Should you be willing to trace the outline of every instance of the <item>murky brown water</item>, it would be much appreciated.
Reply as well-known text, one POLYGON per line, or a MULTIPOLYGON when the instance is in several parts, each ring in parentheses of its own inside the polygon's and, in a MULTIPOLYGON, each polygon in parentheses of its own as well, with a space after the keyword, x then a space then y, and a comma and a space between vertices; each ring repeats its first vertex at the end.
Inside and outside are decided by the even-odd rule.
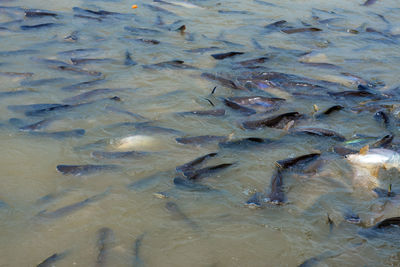
MULTIPOLYGON (((362 1, 227 1, 219 2, 211 0, 167 3, 144 1, 0 1, 0 92, 27 91, 18 95, 0 94, 0 140, 1 144, 0 209, 0 266, 35 266, 53 254, 66 252, 63 258, 55 262, 55 266, 94 266, 98 257, 98 230, 106 226, 112 230, 111 241, 106 244, 104 266, 296 266, 313 257, 315 266, 398 266, 400 262, 398 232, 368 238, 362 234, 362 227, 345 221, 344 214, 350 210, 359 215, 366 228, 385 218, 399 216, 398 201, 378 199, 369 189, 354 186, 352 168, 344 158, 332 153, 332 146, 343 143, 332 138, 289 134, 286 130, 270 128, 247 130, 240 126, 243 121, 295 111, 308 116, 294 126, 319 127, 336 131, 348 139, 360 134, 376 137, 373 142, 389 132, 374 116, 375 112, 384 110, 391 115, 391 133, 397 134, 398 96, 388 93, 398 86, 400 13, 397 1, 379 1, 369 6, 361 6, 362 1), (282 206, 263 203, 263 208, 251 209, 244 205, 254 192, 269 192, 276 161, 318 151, 322 153, 323 165, 313 174, 290 172, 283 174, 285 202, 282 206), (244 86, 258 73, 268 71, 279 72, 315 79, 321 87, 309 88, 279 86, 250 91, 235 90, 200 76, 204 72, 220 75, 244 86), (216 190, 205 192, 181 190, 174 185, 175 167, 211 152, 218 152, 218 156, 209 159, 204 167, 228 162, 234 165, 197 183, 216 190), (225 106, 222 97, 260 95, 286 98, 279 110, 249 117, 225 106), (201 145, 185 145, 177 143, 175 138, 201 135, 225 136, 233 140, 248 137, 268 138, 281 141, 274 145, 228 148, 220 148, 216 141, 201 145), (64 175, 55 168, 61 164, 73 165, 94 164, 116 164, 119 169, 80 176, 64 175), (361 80, 341 74, 347 72, 369 82, 366 87, 377 94, 385 93, 385 100, 361 97, 334 98, 325 92, 356 91, 361 80), (9 106, 48 103, 75 104, 92 102, 88 105, 36 113, 25 113, 9 106), (128 151, 132 150, 150 152, 142 157, 119 159, 97 159, 92 157, 92 151, 128 151), (225 116, 181 116, 178 112, 224 108, 225 116), (24 16, 24 8, 52 10, 58 17, 29 18, 24 16), (72 102, 64 99, 99 88, 120 89, 72 102), (71 67, 71 58, 97 58, 105 61, 73 66, 79 68, 78 73, 56 67, 71 67), (18 129, 46 118, 55 120, 36 134, 18 129), (313 115, 314 105, 322 112, 333 105, 343 105, 344 109, 319 120, 313 115), (142 66, 180 59, 193 68, 171 66, 149 69, 142 66), (84 128, 85 135, 62 138, 42 134, 84 128), (262 57, 269 57, 256 68, 239 67, 237 62, 262 57), (126 15, 102 15, 77 10, 72 7, 119 12, 126 15), (245 54, 217 61, 209 55, 232 51, 245 54), (315 27, 323 31, 288 34, 281 30, 315 27), (76 209, 59 214, 50 212, 89 199, 76 209), (25 30, 20 26, 56 22, 52 27, 25 30), (353 111, 365 100, 378 105, 358 113, 353 111), (157 30, 135 34, 123 28, 127 26, 157 30), (263 26, 280 20, 287 20, 283 28, 263 26), (219 47, 203 53, 191 53, 187 49, 219 47), (129 66, 124 64, 126 50, 137 64, 129 66), (100 81, 78 88, 65 87, 96 79, 100 81), (121 144, 121 139, 134 136, 135 143, 121 144), (175 202, 181 213, 167 208, 169 202, 175 202), (150 176, 140 187, 128 185, 150 176), (96 49, 87 52, 61 53, 76 49, 96 49), (64 38, 73 33, 77 40, 68 43, 64 38), (135 40, 140 38, 160 41, 156 44, 135 40), (155 194, 163 191, 169 198, 159 199, 155 194), (186 24, 186 33, 182 35, 176 29, 186 24), (299 61, 330 64, 312 66, 299 61), (56 197, 38 202, 49 193, 56 197), (327 214, 335 224, 330 231, 327 214), (117 95, 122 101, 106 99, 117 95), (32 82, 53 77, 57 80, 32 82), (131 124, 149 120, 151 124, 131 124), (38 59, 62 60, 55 63, 38 59), (131 9, 131 4, 138 4, 138 9, 131 9), (135 257, 135 241, 139 246, 135 257), (164 128, 145 128, 150 125, 164 128), (209 94, 216 85, 216 93, 209 94), (303 56, 313 50, 312 56, 303 56), (154 7, 164 8, 155 12, 154 7)), ((397 171, 380 172, 381 189, 392 183, 394 192, 400 188, 397 171)), ((365 142, 348 147, 360 149, 365 142)))

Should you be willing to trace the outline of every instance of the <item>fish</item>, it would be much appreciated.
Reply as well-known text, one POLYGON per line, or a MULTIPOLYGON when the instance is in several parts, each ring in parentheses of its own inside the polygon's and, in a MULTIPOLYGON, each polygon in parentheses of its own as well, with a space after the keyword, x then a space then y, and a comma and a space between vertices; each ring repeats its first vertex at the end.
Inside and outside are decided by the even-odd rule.
POLYGON ((37 267, 49 267, 54 266, 54 263, 64 258, 68 255, 68 252, 64 251, 66 252, 59 253, 55 253, 50 256, 47 258, 42 262, 37 265, 37 267))
POLYGON ((186 50, 184 50, 185 52, 192 53, 198 53, 202 54, 207 52, 214 51, 220 49, 219 47, 211 46, 212 47, 198 48, 186 50))
POLYGON ((315 27, 310 27, 308 28, 288 28, 281 30, 283 32, 287 34, 301 33, 308 32, 319 32, 323 30, 315 27))
POLYGON ((226 169, 227 168, 235 164, 236 163, 222 163, 224 164, 220 164, 203 168, 201 169, 194 170, 190 170, 186 171, 183 173, 185 177, 190 180, 198 180, 209 176, 226 169))
POLYGON ((90 56, 90 55, 95 53, 99 53, 101 50, 97 48, 81 48, 77 49, 70 50, 59 52, 56 54, 60 56, 71 57, 81 57, 90 56))
POLYGON ((345 157, 351 163, 358 166, 370 169, 373 168, 378 168, 383 167, 387 169, 394 168, 400 170, 400 154, 397 152, 392 150, 381 148, 373 148, 366 151, 360 151, 360 153, 354 154, 350 154, 345 157))
POLYGON ((0 92, 0 98, 2 98, 18 96, 27 94, 36 93, 35 91, 29 90, 17 90, 15 91, 10 91, 4 92, 0 92))
POLYGON ((160 179, 170 176, 172 174, 169 172, 164 172, 166 171, 162 172, 159 172, 155 174, 149 176, 138 180, 131 183, 126 186, 129 190, 140 191, 142 191, 157 184, 158 183, 160 179))
POLYGON ((263 63, 270 58, 266 57, 261 57, 259 58, 251 59, 238 62, 237 63, 242 66, 246 67, 253 66, 257 64, 263 63))
POLYGON ((44 24, 28 25, 21 25, 20 28, 22 30, 30 30, 46 28, 51 27, 61 26, 63 24, 55 23, 42 23, 44 24))
POLYGON ((281 170, 277 169, 274 173, 271 180, 271 185, 270 187, 271 189, 267 199, 271 203, 277 205, 283 204, 285 200, 285 195, 283 189, 282 191, 283 183, 283 178, 281 170))
POLYGON ((349 154, 355 154, 359 152, 356 150, 351 149, 338 145, 337 145, 333 147, 333 151, 339 155, 344 156, 348 155, 349 154))
POLYGON ((103 19, 96 17, 89 16, 77 14, 74 14, 74 18, 79 18, 98 21, 100 22, 104 20, 103 19))
POLYGON ((44 210, 38 213, 37 216, 43 218, 52 219, 62 217, 72 213, 85 207, 90 204, 98 201, 102 199, 108 195, 110 190, 110 188, 107 189, 107 190, 99 194, 90 197, 83 200, 79 202, 77 202, 50 212, 46 210, 44 210))
POLYGON ((7 57, 23 55, 29 55, 34 54, 39 52, 39 50, 29 49, 21 49, 17 50, 5 51, 0 51, 0 56, 3 57, 7 57))
POLYGON ((133 262, 133 266, 135 267, 139 267, 144 266, 144 263, 140 256, 140 250, 145 234, 141 234, 141 235, 137 237, 134 243, 133 250, 133 256, 134 254, 133 262))
POLYGON ((243 106, 235 102, 225 98, 224 97, 223 101, 225 105, 239 112, 244 115, 248 115, 247 116, 255 114, 256 112, 254 109, 243 106))
POLYGON ((189 65, 185 64, 184 61, 180 60, 174 60, 170 61, 167 61, 149 65, 145 65, 142 67, 149 69, 165 68, 178 69, 197 69, 196 67, 189 65))
POLYGON ((224 78, 223 77, 208 73, 202 73, 201 76, 202 77, 212 81, 216 81, 220 83, 221 85, 232 89, 239 90, 244 90, 248 91, 249 90, 235 83, 235 82, 228 79, 224 78))
POLYGON ((69 66, 61 65, 59 66, 48 66, 51 68, 57 70, 64 71, 68 71, 79 74, 93 76, 101 76, 102 74, 101 72, 88 70, 80 68, 73 66, 69 66))
POLYGON ((328 96, 329 95, 335 98, 339 98, 356 97, 370 97, 380 99, 381 97, 374 93, 373 93, 366 91, 344 91, 342 92, 328 92, 328 96))
POLYGON ((293 128, 292 127, 291 132, 296 133, 305 133, 305 134, 321 136, 330 137, 338 141, 345 141, 346 139, 344 136, 332 130, 325 129, 321 128, 309 127, 302 127, 300 128, 293 128))
POLYGON ((73 129, 75 130, 63 131, 47 132, 33 131, 29 131, 29 134, 36 136, 43 137, 47 137, 59 139, 60 138, 69 138, 74 137, 79 138, 85 135, 85 130, 83 129, 73 129))
POLYGON ((133 34, 139 35, 143 34, 156 35, 161 34, 161 31, 152 29, 144 28, 140 28, 129 26, 125 26, 124 29, 129 32, 133 34))
POLYGON ((222 59, 233 57, 235 56, 244 54, 244 52, 237 52, 233 51, 233 52, 222 53, 218 54, 212 54, 211 56, 215 59, 220 60, 224 60, 222 59))
POLYGON ((391 217, 393 218, 388 218, 378 223, 374 226, 373 225, 372 229, 383 229, 395 226, 400 226, 400 217, 391 217))
POLYGON ((98 255, 97 257, 95 266, 99 267, 102 266, 107 266, 107 258, 108 250, 110 250, 110 246, 112 245, 113 239, 113 232, 110 228, 106 227, 102 227, 104 228, 99 229, 97 235, 98 235, 97 242, 98 255))
POLYGON ((230 15, 242 14, 247 15, 245 14, 249 15, 253 14, 252 12, 241 10, 218 10, 218 13, 223 14, 232 14, 230 15))
POLYGON ((77 104, 84 100, 88 100, 95 96, 106 94, 115 94, 113 93, 118 92, 128 89, 126 88, 115 89, 109 88, 103 88, 99 89, 96 89, 88 91, 72 97, 66 98, 61 101, 64 103, 73 104, 77 104))
POLYGON ((193 111, 183 112, 177 113, 180 115, 186 116, 189 115, 206 116, 224 116, 225 114, 225 110, 223 109, 215 109, 213 110, 197 110, 193 111))
POLYGON ((52 84, 57 83, 63 83, 67 81, 69 81, 65 78, 61 78, 61 77, 59 78, 42 79, 36 80, 25 80, 20 82, 20 85, 25 86, 29 86, 34 87, 39 86, 52 84))
POLYGON ((149 152, 135 151, 116 152, 100 151, 93 151, 91 154, 92 157, 98 159, 116 159, 129 158, 131 159, 140 158, 144 156, 149 154, 149 152))
POLYGON ((7 106, 8 109, 15 112, 27 112, 44 109, 49 109, 59 107, 63 105, 61 104, 56 104, 45 103, 41 104, 36 104, 18 105, 11 105, 7 106))
POLYGON ((286 100, 282 98, 275 98, 259 96, 246 96, 242 97, 231 97, 226 99, 231 102, 230 103, 231 107, 233 108, 236 106, 233 104, 240 105, 241 108, 242 107, 265 113, 275 111, 283 104, 286 100))
POLYGON ((174 139, 178 142, 178 143, 183 144, 200 145, 212 142, 219 142, 227 140, 227 137, 225 136, 203 135, 205 136, 186 137, 182 137, 174 139))
POLYGON ((264 26, 264 31, 262 32, 266 33, 277 30, 277 29, 285 27, 287 25, 287 21, 285 20, 281 20, 274 22, 264 26))
POLYGON ((335 105, 329 108, 325 111, 321 113, 316 115, 316 118, 321 118, 327 115, 329 115, 334 112, 339 111, 343 109, 344 109, 344 107, 340 105, 335 105))
POLYGON ((70 62, 71 61, 73 65, 80 65, 96 63, 112 63, 116 62, 116 60, 109 58, 70 58, 70 62))
POLYGON ((273 142, 272 140, 268 139, 261 138, 255 137, 247 137, 249 138, 244 138, 236 140, 228 141, 219 143, 219 147, 224 148, 245 148, 251 146, 257 146, 257 147, 264 144, 269 144, 273 142))
POLYGON ((105 171, 114 171, 120 169, 120 166, 116 165, 96 165, 89 164, 85 165, 57 165, 56 169, 60 172, 65 175, 68 175, 79 176, 92 174, 105 171))
POLYGON ((179 189, 192 192, 211 192, 218 191, 206 185, 200 184, 180 177, 176 177, 173 181, 174 185, 179 189))
POLYGON ((308 154, 292 158, 281 160, 276 161, 276 165, 282 170, 292 169, 299 166, 299 165, 303 166, 306 165, 320 157, 321 154, 319 153, 310 153, 312 154, 308 154))
POLYGON ((25 12, 25 17, 56 17, 59 15, 55 13, 50 11, 35 9, 26 9, 25 12))
POLYGON ((83 9, 79 7, 73 7, 73 11, 79 13, 86 13, 91 15, 102 16, 100 17, 115 16, 131 16, 131 14, 125 13, 127 14, 114 12, 103 10, 97 10, 99 11, 87 9, 83 9))
MULTIPOLYGON (((126 110, 115 107, 107 106, 105 109, 112 112, 117 113, 128 115, 136 119, 143 120, 148 120, 147 118, 136 113, 131 112, 126 110)), ((168 132, 171 133, 171 132, 172 131, 168 132)), ((166 129, 165 131, 167 131, 166 129)))
POLYGON ((374 114, 374 118, 378 121, 382 121, 386 128, 389 128, 390 126, 390 120, 388 114, 385 114, 387 113, 383 111, 379 111, 374 114))
POLYGON ((137 62, 133 61, 131 57, 131 55, 129 51, 126 51, 125 56, 125 58, 124 65, 128 66, 132 66, 137 65, 137 62))
POLYGON ((376 0, 367 0, 361 5, 364 6, 368 6, 372 5, 378 1, 376 0))
POLYGON ((106 81, 104 77, 100 77, 102 78, 97 78, 93 80, 82 82, 71 85, 69 85, 61 87, 61 90, 65 90, 69 91, 76 90, 84 89, 92 86, 97 85, 106 81))
POLYGON ((173 202, 167 202, 165 206, 167 210, 171 213, 171 215, 177 219, 182 220, 187 224, 194 230, 197 231, 201 230, 200 226, 195 222, 189 218, 182 212, 177 204, 173 202))
POLYGON ((186 172, 194 169, 194 167, 204 162, 204 161, 214 157, 218 155, 218 153, 214 152, 215 153, 210 153, 197 158, 193 160, 182 165, 176 167, 176 171, 179 172, 186 172))
POLYGON ((371 145, 371 147, 376 148, 386 148, 390 147, 392 140, 393 142, 394 136, 395 135, 389 134, 391 135, 386 135, 371 145))
POLYGON ((245 129, 249 129, 253 130, 266 127, 281 129, 282 129, 291 121, 295 121, 300 119, 304 117, 305 116, 297 112, 288 112, 290 113, 285 113, 262 119, 258 120, 248 121, 243 122, 242 125, 245 129))

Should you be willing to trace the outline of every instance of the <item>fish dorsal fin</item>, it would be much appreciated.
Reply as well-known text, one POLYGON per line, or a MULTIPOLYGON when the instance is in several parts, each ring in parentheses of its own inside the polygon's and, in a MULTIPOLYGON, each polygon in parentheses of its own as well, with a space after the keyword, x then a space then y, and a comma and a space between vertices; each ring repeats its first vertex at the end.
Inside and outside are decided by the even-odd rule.
POLYGON ((372 176, 376 178, 378 178, 380 169, 380 167, 375 167, 371 169, 370 170, 371 177, 372 176))
POLYGON ((369 145, 365 145, 367 146, 362 147, 359 152, 360 155, 366 155, 368 153, 369 149, 369 145))

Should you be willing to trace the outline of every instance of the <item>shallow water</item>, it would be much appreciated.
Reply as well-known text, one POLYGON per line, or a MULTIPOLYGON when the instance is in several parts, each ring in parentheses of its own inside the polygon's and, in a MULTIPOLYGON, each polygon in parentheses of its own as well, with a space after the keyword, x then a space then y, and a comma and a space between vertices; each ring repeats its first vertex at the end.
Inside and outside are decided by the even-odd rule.
MULTIPOLYGON (((270 128, 247 130, 240 126, 243 121, 295 111, 308 116, 294 126, 319 127, 334 130, 350 140, 356 133, 380 138, 390 131, 374 118, 375 111, 385 110, 390 116, 392 133, 398 134, 397 120, 399 97, 390 90, 398 87, 400 12, 396 1, 379 1, 369 6, 362 6, 360 1, 227 1, 200 0, 168 5, 161 2, 139 1, 134 3, 126 1, 0 1, 0 84, 0 92, 28 90, 20 94, 0 95, 0 153, 1 169, 0 206, 0 266, 35 266, 53 254, 67 251, 65 257, 56 262, 56 266, 95 266, 99 251, 96 245, 99 228, 111 228, 114 236, 106 251, 105 266, 136 266, 134 243, 143 234, 138 256, 144 266, 297 266, 309 258, 317 257, 316 266, 396 266, 400 265, 399 242, 392 236, 367 237, 359 233, 362 227, 345 222, 343 216, 347 209, 357 213, 367 228, 383 218, 399 216, 398 201, 377 199, 370 189, 354 186, 352 168, 344 158, 332 153, 332 146, 343 143, 330 138, 288 134, 286 130, 270 128), (254 192, 269 191, 275 161, 320 151, 324 162, 315 174, 285 173, 283 180, 286 200, 284 205, 265 204, 262 209, 250 209, 244 205, 254 192), (249 91, 234 90, 200 76, 204 72, 221 75, 239 84, 257 73, 268 71, 286 73, 332 83, 321 83, 325 88, 271 88, 249 91), (218 156, 209 159, 204 166, 229 163, 234 165, 199 182, 216 190, 209 192, 193 192, 177 189, 173 183, 176 167, 203 155, 218 151, 218 156), (250 95, 286 98, 279 110, 249 117, 225 106, 221 98, 250 95), (217 142, 200 145, 184 145, 176 142, 175 138, 201 135, 225 136, 234 140, 246 137, 256 137, 280 140, 276 145, 220 149, 217 142), (121 89, 84 99, 78 102, 91 104, 29 116, 9 106, 46 103, 62 103, 66 99, 99 88, 121 89), (336 99, 325 92, 357 91, 358 82, 340 74, 347 72, 369 81, 372 92, 391 96, 381 101, 350 97, 336 99), (92 164, 116 164, 119 169, 78 176, 64 175, 55 168, 61 164, 73 165, 92 164), (85 128, 85 136, 62 138, 52 135, 33 135, 17 128, 37 122, 46 118, 55 119, 40 131, 45 133, 85 128), (106 195, 80 208, 54 218, 38 215, 42 210, 53 211, 102 193, 106 195), (139 158, 94 159, 91 155, 92 151, 127 151, 132 150, 150 152, 139 158), (40 62, 37 58, 63 61, 70 68, 71 58, 95 58, 107 61, 72 66, 87 71, 78 73, 54 68, 62 63, 40 62), (274 28, 269 31, 263 26, 286 19, 288 28, 318 27, 323 31, 288 34, 274 28), (155 68, 151 69, 142 66, 180 59, 194 69, 155 68), (181 116, 179 112, 225 108, 225 116, 181 116), (24 8, 49 10, 57 13, 58 17, 24 18, 24 8), (338 103, 346 108, 321 119, 312 116, 315 104, 321 112, 338 103), (125 13, 121 15, 101 16, 73 11, 73 7, 125 13), (257 68, 238 67, 237 62, 265 56, 269 58, 257 68), (20 26, 55 22, 62 25, 40 29, 22 30, 20 26), (232 51, 245 54, 217 61, 209 55, 232 51), (160 32, 133 34, 125 26, 152 29, 160 32), (185 217, 166 208, 167 202, 175 202, 185 217), (300 60, 328 64, 334 69, 302 64, 300 60), (99 78, 96 83, 70 89, 65 87, 99 78), (188 49, 219 47, 205 53, 191 53, 188 49), (148 176, 154 177, 138 187, 128 186, 148 176), (124 65, 127 50, 137 65, 124 65), (77 41, 69 42, 63 38, 76 31, 77 41), (156 39, 160 44, 148 44, 135 39, 156 39), (121 139, 136 135, 134 143, 121 143, 121 139), (307 58, 304 54, 312 51, 324 56, 307 58), (94 49, 87 52, 61 53, 75 49, 94 49), (168 199, 154 197, 156 192, 166 192, 168 199), (49 194, 54 194, 54 198, 41 202, 37 200, 49 194), (182 25, 187 26, 184 35, 175 30, 182 25), (327 221, 327 213, 335 225, 331 231, 327 221), (353 110, 367 100, 360 113, 353 110), (32 81, 60 78, 46 83, 32 81), (166 10, 156 12, 148 4, 166 10), (30 77, 8 73, 32 73, 30 77), (366 32, 368 27, 375 29, 381 33, 366 32), (117 95, 122 101, 106 99, 117 95), (80 18, 73 15, 81 14, 92 18, 80 18), (157 16, 161 17, 164 25, 159 25, 157 16), (88 71, 102 72, 99 77, 88 71), (131 9, 131 4, 138 4, 138 9, 131 9), (22 120, 13 124, 10 118, 22 120), (151 124, 131 124, 147 121, 151 124), (215 94, 209 95, 216 85, 215 94)), ((380 173, 380 186, 386 189, 392 182, 394 191, 399 190, 398 173, 392 170, 380 173)), ((351 148, 359 149, 364 145, 358 144, 351 148)))

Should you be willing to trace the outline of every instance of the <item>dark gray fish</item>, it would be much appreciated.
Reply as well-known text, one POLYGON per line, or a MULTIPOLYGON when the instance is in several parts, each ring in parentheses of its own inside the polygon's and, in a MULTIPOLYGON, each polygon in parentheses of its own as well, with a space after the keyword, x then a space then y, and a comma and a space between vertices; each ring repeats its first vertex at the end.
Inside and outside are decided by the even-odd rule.
POLYGON ((80 18, 90 20, 96 20, 94 21, 102 22, 103 20, 102 18, 89 16, 85 15, 78 14, 74 14, 74 18, 80 18))
POLYGON ((279 98, 274 98, 259 96, 245 96, 243 97, 235 97, 227 98, 226 100, 230 102, 230 103, 225 102, 225 104, 229 104, 231 108, 235 108, 236 107, 237 109, 245 111, 243 108, 249 109, 249 114, 251 110, 256 111, 263 112, 263 113, 275 111, 280 107, 283 102, 285 102, 285 99, 279 98))
POLYGON ((136 39, 132 39, 134 40, 138 42, 139 42, 147 44, 157 45, 160 44, 160 41, 153 39, 138 38, 136 39))
POLYGON ((234 81, 227 79, 223 77, 208 73, 202 73, 201 76, 202 77, 212 81, 216 81, 220 83, 221 85, 232 89, 241 90, 245 90, 247 91, 248 89, 236 84, 234 81))
POLYGON ((45 103, 47 104, 37 104, 19 105, 11 105, 7 107, 10 110, 16 112, 26 112, 44 109, 49 109, 59 107, 64 105, 62 104, 49 104, 45 103))
POLYGON ((60 89, 69 91, 72 90, 78 90, 83 89, 96 85, 103 83, 106 81, 104 77, 100 77, 102 78, 97 78, 93 80, 82 82, 75 84, 62 87, 62 88, 60 89))
POLYGON ((116 89, 106 88, 102 88, 100 89, 96 89, 71 97, 65 99, 61 102, 72 104, 77 103, 79 103, 85 100, 89 100, 94 97, 99 95, 110 94, 115 94, 115 92, 118 92, 123 90, 125 89, 116 89))
POLYGON ((140 158, 146 155, 149 155, 149 152, 134 151, 118 152, 97 151, 96 151, 93 151, 91 154, 92 157, 98 159, 116 159, 129 158, 131 159, 136 158, 140 158))
POLYGON ((141 132, 160 133, 171 134, 177 135, 181 135, 182 133, 181 131, 169 128, 157 126, 148 125, 152 122, 136 122, 138 123, 134 123, 136 129, 140 131, 141 132))
POLYGON ((181 60, 174 60, 170 61, 162 62, 158 63, 149 65, 145 65, 142 67, 146 68, 155 69, 162 68, 181 69, 197 69, 197 68, 186 64, 181 60))
POLYGON ((80 49, 75 49, 66 51, 58 52, 57 54, 61 56, 72 57, 83 57, 92 55, 92 54, 101 52, 101 50, 97 48, 78 48, 80 49))
POLYGON ((321 118, 327 115, 329 115, 334 112, 339 111, 343 109, 344 109, 344 107, 340 105, 335 105, 329 108, 325 111, 321 113, 316 115, 315 117, 317 118, 321 118))
POLYGON ((183 173, 185 177, 190 180, 198 180, 204 178, 209 177, 209 176, 224 170, 229 167, 235 164, 236 163, 222 163, 224 164, 220 164, 203 168, 201 169, 194 170, 190 170, 186 171, 183 173))
POLYGON ((300 156, 294 158, 290 158, 276 161, 276 165, 281 169, 284 170, 288 169, 299 168, 299 167, 303 168, 310 163, 320 157, 320 153, 310 153, 312 154, 308 154, 300 156))
MULTIPOLYGON (((117 113, 125 114, 130 116, 136 119, 145 120, 147 120, 148 119, 138 114, 122 109, 114 107, 108 106, 107 105, 106 110, 117 113)), ((172 129, 168 132, 171 133, 171 131, 175 133, 177 133, 178 132, 172 129)))
POLYGON ((85 200, 63 207, 51 212, 49 212, 46 210, 39 212, 37 216, 44 218, 52 219, 62 217, 72 213, 83 208, 92 203, 100 200, 107 196, 109 193, 110 189, 107 189, 107 190, 101 193, 85 199, 85 200))
POLYGON ((177 114, 185 116, 188 115, 207 116, 224 116, 225 114, 225 110, 223 109, 215 109, 213 110, 199 110, 195 111, 181 112, 177 114))
POLYGON ((12 97, 17 96, 28 94, 35 93, 35 91, 29 90, 17 90, 15 91, 10 91, 4 92, 0 92, 0 98, 12 97))
POLYGON ((371 147, 378 148, 389 148, 394 138, 394 135, 392 134, 388 135, 386 135, 371 145, 371 147))
POLYGON ((136 63, 131 57, 131 55, 129 51, 126 51, 125 56, 125 58, 124 65, 128 66, 132 66, 137 65, 137 61, 136 63))
POLYGON ((165 206, 168 211, 171 212, 172 216, 177 219, 182 220, 188 224, 192 229, 196 231, 200 230, 200 226, 196 223, 187 217, 180 209, 176 203, 172 202, 167 202, 165 206))
POLYGON ((258 120, 250 121, 246 121, 242 124, 245 129, 255 129, 267 127, 273 128, 282 129, 291 121, 295 121, 301 119, 304 115, 300 114, 297 112, 291 112, 287 113, 281 114, 266 118, 258 120))
POLYGON ((268 196, 268 201, 274 204, 278 205, 283 204, 284 200, 285 202, 285 197, 284 193, 282 189, 283 185, 283 177, 281 172, 278 168, 278 170, 276 170, 272 178, 271 183, 271 188, 270 192, 268 196))
POLYGON ((219 145, 219 147, 224 148, 232 148, 236 149, 241 148, 246 148, 252 146, 258 146, 266 144, 270 144, 272 141, 268 139, 261 138, 255 137, 247 137, 249 138, 245 138, 231 141, 224 142, 220 142, 219 145))
POLYGON ((249 15, 253 14, 252 12, 240 10, 218 10, 218 13, 223 14, 229 14, 233 15, 242 14, 247 15, 245 14, 249 15))
POLYGON ((130 14, 126 14, 114 12, 103 10, 98 10, 98 11, 87 9, 83 9, 79 7, 73 7, 73 11, 77 13, 81 13, 93 15, 104 17, 111 16, 117 16, 126 15, 130 16, 130 14))
POLYGON ((330 218, 329 214, 327 214, 327 222, 329 226, 330 232, 331 234, 335 225, 333 220, 330 218))
POLYGON ((65 175, 70 175, 79 176, 92 174, 107 171, 115 171, 120 169, 120 165, 95 165, 89 164, 87 165, 57 165, 56 169, 60 172, 65 175))
POLYGON ((28 125, 22 126, 18 129, 21 131, 37 131, 47 127, 48 126, 56 120, 59 119, 56 117, 51 118, 45 119, 35 123, 28 125))
POLYGON ((83 129, 73 129, 75 130, 63 131, 49 132, 29 131, 29 134, 36 136, 42 137, 46 137, 58 139, 65 138, 73 138, 71 137, 79 138, 85 135, 85 130, 83 129))
POLYGON ((134 243, 133 250, 133 257, 134 255, 133 262, 133 266, 136 267, 140 267, 144 266, 144 263, 140 256, 140 249, 145 235, 144 233, 137 237, 134 243))
POLYGON ((382 121, 386 128, 388 128, 390 125, 390 120, 388 114, 385 114, 387 113, 383 111, 379 111, 374 114, 374 118, 378 121, 382 121))
POLYGON ((133 34, 140 35, 144 34, 157 35, 162 33, 161 31, 152 29, 144 28, 139 28, 130 26, 126 26, 123 28, 127 31, 128 31, 133 34))
POLYGON ((240 64, 240 65, 245 67, 254 66, 254 65, 263 63, 270 58, 266 57, 261 57, 259 58, 246 60, 238 62, 236 63, 240 64))
POLYGON ((55 253, 44 260, 44 261, 37 265, 37 267, 49 267, 54 266, 54 263, 64 258, 68 253, 69 252, 65 252, 61 253, 55 253))
POLYGON ((59 16, 55 13, 50 11, 45 10, 33 9, 28 9, 26 10, 25 11, 25 17, 56 17, 59 16))
POLYGON ((211 46, 213 47, 200 48, 185 50, 185 52, 194 53, 198 53, 202 54, 206 52, 213 51, 220 49, 219 47, 211 46))
POLYGON ((110 248, 113 242, 114 236, 113 232, 111 229, 107 227, 102 227, 104 228, 99 229, 98 233, 97 244, 98 254, 95 266, 99 267, 102 266, 107 266, 107 257, 108 251, 110 248))
POLYGON ((326 129, 320 128, 306 127, 302 128, 304 127, 300 128, 293 128, 292 127, 291 132, 298 133, 305 133, 305 134, 321 136, 330 137, 336 140, 341 141, 345 141, 346 139, 344 136, 334 131, 326 129))
POLYGON ((49 66, 49 68, 50 68, 62 71, 69 71, 75 73, 84 75, 97 76, 101 76, 102 74, 101 72, 88 70, 80 68, 74 66, 70 66, 63 65, 59 66, 49 66))
POLYGON ((281 30, 283 32, 287 34, 301 33, 308 32, 319 32, 323 30, 318 28, 312 27, 308 27, 310 28, 293 28, 295 29, 288 28, 281 30))
POLYGON ((300 62, 301 64, 313 67, 329 69, 339 69, 342 68, 338 66, 333 64, 327 63, 316 63, 304 62, 300 62))
POLYGON ((156 6, 148 4, 142 4, 142 5, 147 7, 151 10, 155 12, 158 12, 166 14, 166 15, 177 16, 176 14, 163 8, 156 6))
POLYGON ((197 183, 191 181, 180 177, 175 177, 177 178, 174 178, 173 182, 176 187, 181 190, 193 192, 214 192, 218 190, 216 190, 206 185, 201 184, 197 183))
POLYGON ((285 20, 280 20, 269 24, 263 27, 269 31, 275 30, 281 28, 285 27, 287 25, 287 21, 285 20))
POLYGON ((176 138, 177 143, 184 144, 201 145, 206 143, 215 142, 222 142, 228 139, 226 136, 217 136, 209 135, 206 135, 202 136, 188 137, 176 138))
POLYGON ((127 185, 128 190, 142 191, 157 184, 158 183, 160 179, 165 178, 170 176, 172 174, 169 172, 159 172, 157 173, 149 176, 138 180, 127 185))
POLYGON ((336 145, 335 147, 334 145, 333 151, 339 155, 341 156, 345 156, 351 154, 355 154, 359 152, 359 151, 347 148, 342 146, 336 145))
POLYGON ((20 50, 4 51, 0 51, 0 56, 3 57, 13 56, 26 55, 34 54, 39 52, 39 50, 27 49, 18 49, 20 50))
POLYGON ((260 0, 254 0, 254 2, 255 2, 262 5, 269 6, 276 6, 274 7, 278 6, 272 3, 267 2, 260 0))
POLYGON ((60 26, 63 24, 55 23, 42 23, 44 24, 30 25, 24 25, 20 26, 20 29, 23 30, 30 30, 46 28, 58 26, 60 26))
POLYGON ((31 77, 35 74, 33 73, 26 72, 26 73, 13 72, 0 72, 0 76, 10 77, 25 78, 31 77))
POLYGON ((337 98, 357 97, 367 97, 376 98, 378 99, 382 97, 374 93, 366 91, 344 91, 342 92, 328 92, 329 95, 334 97, 337 98))
POLYGON ((179 172, 186 172, 195 168, 195 166, 196 166, 202 163, 206 160, 210 158, 214 157, 218 154, 216 153, 211 153, 204 155, 182 165, 176 167, 176 171, 179 172))
POLYGON ((362 5, 364 6, 368 6, 372 5, 378 1, 376 0, 366 0, 362 5))
POLYGON ((254 109, 243 106, 235 102, 225 98, 226 99, 223 99, 224 104, 229 107, 239 112, 244 115, 248 115, 247 116, 255 114, 256 112, 254 109))
POLYGON ((400 226, 400 217, 391 217, 393 218, 388 218, 376 224, 376 225, 371 228, 375 229, 383 229, 388 228, 394 226, 400 226))
POLYGON ((65 78, 59 77, 61 78, 38 79, 40 80, 25 80, 20 82, 21 85, 24 86, 29 86, 34 87, 39 86, 52 84, 57 83, 63 83, 68 80, 65 78))
POLYGON ((226 53, 214 54, 210 55, 215 59, 220 60, 222 60, 226 58, 233 57, 237 55, 241 55, 245 53, 243 52, 228 52, 226 53))
POLYGON ((109 58, 72 58, 70 59, 72 63, 72 64, 77 65, 91 64, 98 63, 113 63, 117 62, 116 60, 109 58))

